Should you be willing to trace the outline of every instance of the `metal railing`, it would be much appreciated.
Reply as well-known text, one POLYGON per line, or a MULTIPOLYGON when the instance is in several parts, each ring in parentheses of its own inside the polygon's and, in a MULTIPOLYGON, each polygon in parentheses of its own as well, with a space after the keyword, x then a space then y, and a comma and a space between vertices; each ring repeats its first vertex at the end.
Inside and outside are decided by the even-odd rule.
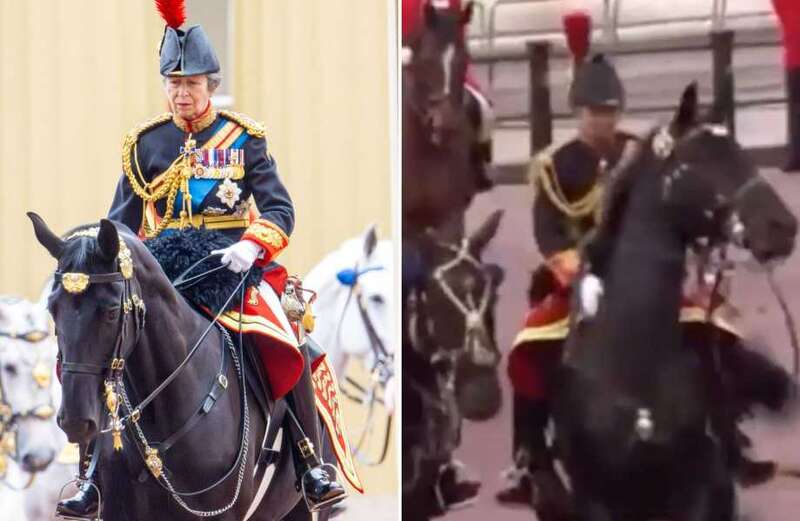
MULTIPOLYGON (((784 97, 767 96, 739 101, 735 100, 733 59, 734 53, 734 31, 730 30, 710 31, 706 43, 680 46, 673 45, 656 48, 630 47, 616 54, 628 55, 679 52, 710 52, 711 60, 713 102, 723 107, 727 123, 732 133, 735 133, 735 112, 737 108, 749 107, 786 102, 784 97)), ((528 63, 528 112, 513 115, 516 120, 525 120, 530 131, 529 152, 531 156, 550 145, 553 139, 554 120, 572 118, 572 113, 558 113, 553 110, 550 93, 550 67, 553 45, 547 41, 528 41, 523 55, 528 63)), ((497 165, 499 175, 498 182, 504 184, 525 183, 527 164, 497 165)), ((652 104, 633 107, 626 109, 627 114, 657 113, 670 112, 675 108, 673 104, 652 104)), ((775 153, 759 150, 756 159, 759 164, 772 164, 775 153)), ((736 47, 745 48, 778 45, 778 41, 745 43, 736 47)))
MULTIPOLYGON (((710 22, 712 31, 719 32, 726 28, 728 20, 767 16, 771 15, 772 10, 760 10, 744 13, 728 13, 728 0, 711 0, 710 10, 708 14, 701 15, 679 16, 625 23, 620 21, 620 14, 623 10, 624 0, 603 0, 603 13, 600 27, 601 38, 606 47, 613 49, 620 43, 619 29, 635 29, 673 23, 710 22)), ((524 49, 510 52, 498 53, 496 47, 496 41, 498 37, 497 20, 497 12, 507 7, 551 3, 559 0, 496 0, 488 9, 488 27, 482 25, 481 37, 485 37, 488 49, 487 55, 476 61, 488 64, 488 88, 491 93, 494 87, 495 65, 498 61, 523 61, 528 58, 524 49)), ((502 36, 511 35, 533 37, 550 34, 561 28, 541 29, 531 28, 528 30, 502 34, 502 36)), ((487 8, 482 4, 477 4, 484 10, 487 8)))

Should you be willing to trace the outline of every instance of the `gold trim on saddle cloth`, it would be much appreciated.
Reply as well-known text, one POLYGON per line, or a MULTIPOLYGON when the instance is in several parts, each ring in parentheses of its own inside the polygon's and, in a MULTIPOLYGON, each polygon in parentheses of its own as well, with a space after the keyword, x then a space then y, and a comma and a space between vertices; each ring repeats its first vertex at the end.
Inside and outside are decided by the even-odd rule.
MULTIPOLYGON (((569 332, 569 318, 564 318, 556 322, 542 326, 526 327, 519 332, 512 343, 512 349, 527 342, 565 340, 569 332)), ((700 306, 681 307, 680 318, 680 323, 707 323, 707 311, 700 306)), ((712 314, 710 323, 714 326, 735 336, 740 337, 740 333, 737 329, 725 315, 729 313, 727 309, 719 309, 712 314)))
POLYGON ((350 485, 360 493, 364 494, 364 486, 356 469, 342 415, 339 399, 339 385, 335 373, 328 360, 327 355, 323 355, 312 375, 312 382, 315 394, 317 410, 326 427, 335 455, 342 473, 350 485))
POLYGON ((535 341, 542 341, 563 340, 568 336, 569 330, 569 317, 565 318, 543 326, 527 327, 520 331, 515 338, 512 344, 512 348, 516 347, 523 343, 535 341))
MULTIPOLYGON (((243 333, 255 333, 270 337, 297 349, 298 347, 298 341, 294 335, 290 335, 280 327, 274 324, 262 316, 244 313, 241 319, 241 325, 243 333)), ((225 327, 238 332, 240 324, 240 315, 238 311, 228 311, 220 316, 219 320, 225 327)))

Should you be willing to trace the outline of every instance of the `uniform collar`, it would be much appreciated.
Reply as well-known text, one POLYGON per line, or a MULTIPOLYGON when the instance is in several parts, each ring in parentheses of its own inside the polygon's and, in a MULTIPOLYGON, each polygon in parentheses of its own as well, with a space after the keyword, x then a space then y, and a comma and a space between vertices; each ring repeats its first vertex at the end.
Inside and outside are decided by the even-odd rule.
POLYGON ((208 105, 201 115, 191 120, 187 120, 181 117, 177 113, 173 113, 173 121, 176 126, 187 133, 197 133, 209 127, 215 120, 217 115, 217 113, 209 99, 208 105))

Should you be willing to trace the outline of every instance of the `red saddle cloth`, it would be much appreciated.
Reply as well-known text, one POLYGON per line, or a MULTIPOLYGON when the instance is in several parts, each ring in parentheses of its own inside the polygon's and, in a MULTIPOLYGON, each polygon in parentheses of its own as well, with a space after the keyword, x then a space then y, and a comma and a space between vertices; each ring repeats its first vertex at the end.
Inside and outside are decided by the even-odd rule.
MULTIPOLYGON (((523 327, 515 339, 508 359, 507 372, 515 392, 526 398, 534 400, 543 399, 548 397, 553 372, 563 353, 563 342, 569 333, 570 307, 571 292, 566 289, 560 289, 551 293, 533 305, 526 313, 523 327)), ((683 324, 692 323, 703 324, 707 323, 707 312, 709 301, 708 287, 683 296, 680 320, 683 324)), ((729 303, 722 303, 712 314, 711 325, 736 337, 740 336, 733 323, 738 313, 729 303)))
POLYGON ((270 296, 268 302, 257 288, 252 287, 247 290, 244 306, 244 312, 240 319, 239 310, 232 310, 225 313, 220 317, 220 323, 233 332, 239 332, 240 321, 244 332, 248 334, 256 348, 268 379, 273 398, 278 399, 286 395, 296 384, 300 378, 304 367, 304 359, 299 349, 296 333, 289 324, 279 318, 282 314, 280 307, 280 297, 283 293, 288 276, 286 269, 280 266, 265 272, 263 280, 275 291, 274 300, 270 296))

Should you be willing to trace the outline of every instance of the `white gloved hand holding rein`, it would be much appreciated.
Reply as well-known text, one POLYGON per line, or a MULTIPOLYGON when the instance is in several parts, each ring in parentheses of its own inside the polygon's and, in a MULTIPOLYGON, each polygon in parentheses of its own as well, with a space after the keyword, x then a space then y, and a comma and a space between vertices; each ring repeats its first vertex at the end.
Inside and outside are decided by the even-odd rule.
POLYGON ((597 313, 601 299, 604 293, 604 289, 602 280, 593 274, 589 273, 582 277, 579 283, 579 296, 581 316, 587 318, 593 318, 597 313))
POLYGON ((211 254, 222 254, 221 263, 225 265, 233 272, 238 273, 246 271, 254 264, 256 260, 263 257, 264 253, 264 249, 253 241, 247 240, 242 240, 226 248, 212 251, 211 254))

